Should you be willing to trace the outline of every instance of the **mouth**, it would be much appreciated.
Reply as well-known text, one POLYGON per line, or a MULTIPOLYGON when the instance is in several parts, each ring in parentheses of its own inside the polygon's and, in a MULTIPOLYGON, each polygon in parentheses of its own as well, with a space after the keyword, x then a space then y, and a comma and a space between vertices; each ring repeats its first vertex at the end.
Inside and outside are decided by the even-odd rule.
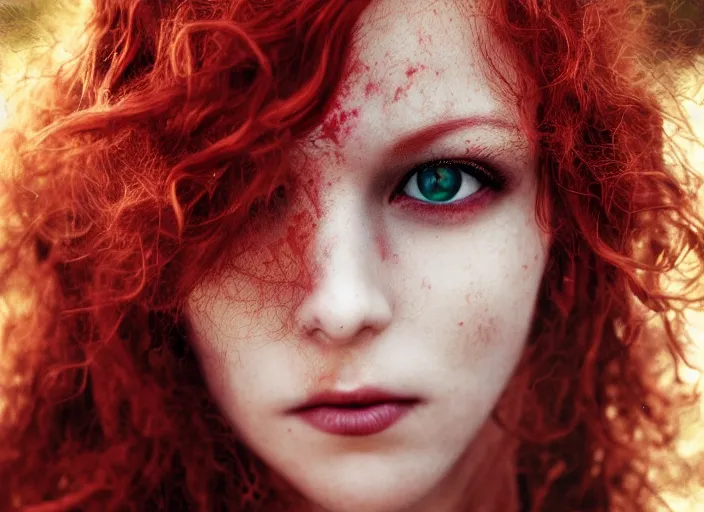
POLYGON ((317 394, 302 405, 291 410, 291 414, 295 415, 317 430, 329 434, 340 436, 369 436, 380 433, 388 429, 399 421, 422 401, 418 398, 398 395, 375 389, 365 388, 350 392, 342 392, 330 391, 317 394))

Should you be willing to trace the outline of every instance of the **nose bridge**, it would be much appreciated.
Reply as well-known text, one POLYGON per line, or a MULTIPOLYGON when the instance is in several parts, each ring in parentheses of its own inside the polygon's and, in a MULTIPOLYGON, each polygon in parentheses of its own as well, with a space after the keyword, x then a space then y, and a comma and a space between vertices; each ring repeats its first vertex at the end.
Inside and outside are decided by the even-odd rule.
POLYGON ((347 267, 347 274, 364 270, 356 267, 364 267, 365 259, 369 259, 369 241, 372 228, 364 217, 361 206, 348 194, 339 194, 338 196, 326 202, 325 212, 321 215, 320 224, 320 231, 316 241, 316 260, 323 275, 333 276, 347 267))
POLYGON ((315 244, 315 258, 318 275, 313 289, 302 305, 299 314, 299 320, 304 330, 330 342, 343 342, 352 340, 362 331, 370 329, 377 331, 382 330, 391 320, 392 307, 390 298, 383 285, 379 258, 374 249, 374 227, 365 211, 362 198, 352 192, 340 190, 326 201, 318 222, 318 233, 315 244))

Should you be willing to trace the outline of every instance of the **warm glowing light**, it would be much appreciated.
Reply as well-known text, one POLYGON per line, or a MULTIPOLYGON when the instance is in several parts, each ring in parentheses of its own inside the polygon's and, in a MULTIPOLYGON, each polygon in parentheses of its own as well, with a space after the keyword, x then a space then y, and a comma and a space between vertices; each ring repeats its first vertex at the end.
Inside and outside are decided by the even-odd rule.
POLYGON ((7 124, 8 120, 8 113, 6 103, 4 96, 0 95, 0 128, 1 128, 7 124))

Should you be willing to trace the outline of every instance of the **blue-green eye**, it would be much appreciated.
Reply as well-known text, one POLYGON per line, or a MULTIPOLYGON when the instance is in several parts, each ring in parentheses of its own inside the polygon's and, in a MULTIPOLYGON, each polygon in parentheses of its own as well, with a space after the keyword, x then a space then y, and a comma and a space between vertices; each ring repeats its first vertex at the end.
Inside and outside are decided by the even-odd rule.
POLYGON ((456 202, 466 198, 478 192, 485 184, 475 175, 476 169, 467 163, 440 161, 426 164, 414 171, 401 191, 407 196, 422 202, 444 204, 456 202))

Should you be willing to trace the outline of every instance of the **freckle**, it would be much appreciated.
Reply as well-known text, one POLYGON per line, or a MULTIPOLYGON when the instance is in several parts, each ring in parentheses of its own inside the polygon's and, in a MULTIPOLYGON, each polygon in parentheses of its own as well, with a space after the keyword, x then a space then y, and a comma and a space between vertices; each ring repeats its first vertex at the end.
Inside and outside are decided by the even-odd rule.
POLYGON ((418 41, 419 45, 423 46, 427 43, 432 43, 432 37, 433 36, 429 35, 424 36, 422 32, 419 28, 418 33, 418 41))
POLYGON ((473 341, 475 341, 473 349, 482 349, 485 347, 490 346, 496 334, 496 328, 494 320, 491 318, 486 318, 484 319, 480 319, 476 326, 476 335, 473 341))
POLYGON ((373 95, 379 93, 381 89, 379 84, 371 81, 366 84, 365 89, 365 97, 368 98, 373 95))
POLYGON ((409 67, 406 71, 406 75, 408 78, 412 78, 418 71, 422 71, 426 69, 426 65, 421 65, 419 66, 413 66, 409 67))
POLYGON ((292 431, 292 430, 289 426, 289 428, 287 428, 287 430, 290 434, 292 431))
POLYGON ((332 246, 329 244, 325 246, 323 250, 323 258, 327 260, 331 257, 332 251, 332 246))

